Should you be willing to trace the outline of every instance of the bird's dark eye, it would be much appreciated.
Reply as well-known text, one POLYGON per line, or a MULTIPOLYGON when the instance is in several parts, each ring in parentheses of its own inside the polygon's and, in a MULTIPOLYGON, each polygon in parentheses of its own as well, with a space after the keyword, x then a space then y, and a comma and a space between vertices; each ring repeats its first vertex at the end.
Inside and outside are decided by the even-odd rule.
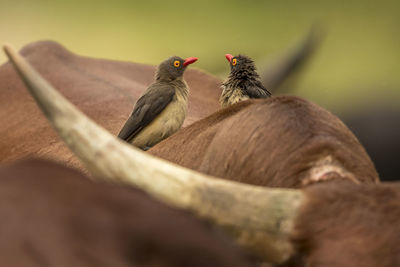
POLYGON ((176 60, 175 62, 174 60, 174 65, 175 67, 179 67, 180 65, 180 61, 176 60))
POLYGON ((235 58, 233 59, 232 60, 232 64, 233 66, 237 64, 237 59, 235 58))

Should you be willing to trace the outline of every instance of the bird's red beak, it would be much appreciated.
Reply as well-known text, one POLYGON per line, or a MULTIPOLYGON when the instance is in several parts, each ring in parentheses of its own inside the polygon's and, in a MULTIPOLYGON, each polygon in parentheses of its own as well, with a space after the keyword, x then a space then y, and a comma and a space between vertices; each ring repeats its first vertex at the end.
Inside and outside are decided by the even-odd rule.
POLYGON ((186 68, 187 65, 189 65, 197 61, 199 59, 195 57, 188 57, 190 58, 186 58, 183 64, 186 68))
POLYGON ((233 57, 233 55, 229 54, 225 54, 225 56, 229 63, 230 61, 231 63, 231 61, 233 57))

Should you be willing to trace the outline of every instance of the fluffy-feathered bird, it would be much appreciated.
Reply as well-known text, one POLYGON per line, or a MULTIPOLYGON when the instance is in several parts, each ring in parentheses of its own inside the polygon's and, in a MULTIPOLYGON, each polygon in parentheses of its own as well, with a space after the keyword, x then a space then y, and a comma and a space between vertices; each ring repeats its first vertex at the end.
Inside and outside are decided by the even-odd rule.
POLYGON ((221 107, 225 107, 250 98, 266 98, 271 96, 271 93, 261 84, 260 77, 257 72, 253 61, 248 57, 244 55, 233 56, 230 54, 226 54, 225 57, 229 62, 231 67, 231 71, 227 79, 222 85, 223 92, 220 98, 221 107))
POLYGON ((192 57, 185 59, 175 56, 162 62, 158 67, 155 77, 155 82, 148 87, 143 95, 139 98, 134 107, 133 111, 118 135, 118 137, 144 150, 148 149, 177 131, 181 126, 186 116, 189 87, 183 78, 183 74, 187 66, 197 61, 197 58, 192 57))

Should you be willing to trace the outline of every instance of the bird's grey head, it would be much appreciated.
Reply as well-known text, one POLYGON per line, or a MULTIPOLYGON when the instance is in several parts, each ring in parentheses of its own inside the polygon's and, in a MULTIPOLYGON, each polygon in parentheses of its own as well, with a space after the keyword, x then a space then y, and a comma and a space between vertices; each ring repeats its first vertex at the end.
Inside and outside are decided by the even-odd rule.
POLYGON ((253 60, 248 57, 244 55, 241 55, 233 56, 230 54, 226 54, 225 56, 228 61, 229 61, 231 69, 230 76, 232 78, 239 79, 252 77, 258 79, 259 75, 257 74, 255 65, 253 60))
POLYGON ((176 56, 174 56, 167 59, 160 64, 157 69, 156 76, 156 80, 160 80, 171 81, 176 79, 182 77, 183 74, 187 66, 197 61, 197 58, 193 57, 185 58, 187 59, 181 59, 183 58, 176 56))

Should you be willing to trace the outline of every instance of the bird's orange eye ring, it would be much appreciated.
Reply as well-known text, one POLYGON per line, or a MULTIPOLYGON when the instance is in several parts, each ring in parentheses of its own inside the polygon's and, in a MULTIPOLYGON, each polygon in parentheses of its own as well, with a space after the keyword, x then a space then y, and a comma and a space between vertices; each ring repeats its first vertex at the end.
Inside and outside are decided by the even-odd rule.
POLYGON ((237 59, 235 58, 233 59, 232 60, 232 64, 233 66, 237 64, 237 59))
POLYGON ((176 60, 177 61, 173 61, 175 62, 173 63, 175 67, 179 67, 180 65, 180 61, 176 60))

